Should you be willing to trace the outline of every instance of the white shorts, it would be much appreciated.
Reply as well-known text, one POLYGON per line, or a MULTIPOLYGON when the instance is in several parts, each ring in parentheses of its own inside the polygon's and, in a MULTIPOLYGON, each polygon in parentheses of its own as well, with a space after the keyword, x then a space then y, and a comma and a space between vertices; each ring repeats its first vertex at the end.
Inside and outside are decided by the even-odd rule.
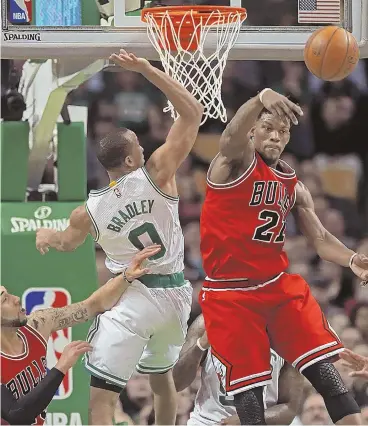
POLYGON ((139 373, 163 373, 171 369, 177 361, 186 336, 188 319, 191 311, 192 293, 192 286, 187 280, 181 287, 167 288, 148 288, 136 279, 127 290, 114 308, 96 317, 90 328, 87 339, 93 347, 92 351, 84 357, 85 366, 90 374, 117 386, 124 387, 136 368, 139 373))
MULTIPOLYGON (((190 417, 187 422, 187 426, 211 426, 216 424, 216 423, 212 421, 206 422, 207 421, 202 421, 202 419, 195 419, 191 417, 190 417)), ((220 424, 220 423, 221 422, 217 423, 220 424)))
POLYGON ((221 421, 224 417, 223 417, 217 421, 214 420, 213 417, 218 417, 217 413, 209 415, 212 417, 204 417, 195 412, 191 412, 193 413, 190 413, 190 417, 187 422, 187 426, 207 426, 220 425, 221 421))

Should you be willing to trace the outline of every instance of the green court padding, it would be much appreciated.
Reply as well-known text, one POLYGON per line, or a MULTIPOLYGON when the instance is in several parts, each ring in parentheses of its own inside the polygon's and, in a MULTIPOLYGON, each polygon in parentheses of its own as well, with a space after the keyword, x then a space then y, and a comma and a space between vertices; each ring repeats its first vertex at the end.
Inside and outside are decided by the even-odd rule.
POLYGON ((84 124, 79 122, 68 125, 59 123, 57 126, 58 136, 57 160, 58 168, 58 201, 77 201, 86 199, 86 183, 87 179, 86 160, 86 142, 84 132, 84 124))
POLYGON ((17 201, 21 202, 25 200, 27 183, 29 147, 29 127, 28 122, 1 122, 1 129, 1 201, 17 201))
MULTIPOLYGON (((2 203, 1 204, 1 235, 2 239, 1 262, 1 284, 7 287, 8 291, 21 297, 27 290, 37 292, 37 287, 43 290, 69 292, 72 302, 78 302, 88 297, 97 287, 97 276, 93 241, 90 237, 83 245, 75 251, 70 253, 61 253, 51 250, 43 257, 35 248, 35 232, 37 227, 51 227, 58 230, 64 229, 68 224, 68 219, 71 212, 81 202, 67 203, 56 202, 52 203, 40 203, 36 202, 22 203, 2 203)), ((72 370, 72 380, 69 384, 71 393, 68 397, 53 401, 49 408, 47 418, 48 424, 88 424, 89 377, 80 361, 72 370)), ((72 330, 72 340, 85 340, 89 324, 76 325, 72 330)), ((56 343, 51 342, 51 347, 55 349, 56 343)), ((14 168, 19 171, 18 165, 14 168)), ((41 302, 47 302, 46 298, 41 302)))
POLYGON ((98 9, 96 3, 91 1, 92 0, 81 0, 82 16, 82 25, 100 25, 100 14, 98 9))

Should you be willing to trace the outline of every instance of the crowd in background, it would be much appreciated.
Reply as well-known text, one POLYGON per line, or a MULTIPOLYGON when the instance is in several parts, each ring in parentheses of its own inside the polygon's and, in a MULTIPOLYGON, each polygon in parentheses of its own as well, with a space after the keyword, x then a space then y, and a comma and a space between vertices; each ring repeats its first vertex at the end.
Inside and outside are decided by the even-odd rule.
MULTIPOLYGON (((244 62, 228 62, 222 86, 223 99, 230 120, 240 106, 264 87, 270 87, 288 96, 302 106, 304 114, 298 126, 293 127, 290 142, 283 157, 294 169, 313 195, 316 212, 326 228, 352 249, 368 254, 367 176, 368 170, 368 61, 361 61, 358 68, 350 78, 340 83, 325 83, 311 76, 302 62, 244 62)), ((125 72, 101 73, 73 92, 70 98, 70 103, 89 106, 88 141, 88 189, 94 189, 106 185, 109 180, 95 157, 95 145, 108 132, 122 126, 135 130, 145 151, 145 159, 164 141, 172 122, 168 114, 162 113, 166 101, 162 94, 137 73, 125 72)), ((289 272, 300 274, 307 280, 330 322, 346 346, 360 354, 368 356, 368 289, 360 287, 360 282, 349 270, 321 260, 300 233, 294 217, 290 215, 287 228, 286 248, 290 261, 289 272)), ((202 127, 194 149, 177 174, 177 181, 180 198, 180 214, 185 240, 185 276, 192 281, 194 289, 193 304, 190 322, 201 312, 197 298, 204 276, 199 247, 199 218, 206 187, 205 178, 209 163, 217 152, 219 136, 227 124, 209 119, 202 127)), ((147 377, 137 374, 129 383, 122 397, 123 409, 137 425, 153 423, 152 398, 147 377)), ((306 385, 305 401, 295 424, 326 424, 330 421, 322 399, 306 385)), ((352 390, 368 421, 368 384, 350 377, 340 360, 337 365, 347 384, 352 390)), ((193 406, 194 397, 198 381, 190 389, 180 392, 177 424, 184 424, 193 406)), ((97 260, 101 283, 105 281, 107 273, 103 265, 104 257, 97 247, 97 260)))

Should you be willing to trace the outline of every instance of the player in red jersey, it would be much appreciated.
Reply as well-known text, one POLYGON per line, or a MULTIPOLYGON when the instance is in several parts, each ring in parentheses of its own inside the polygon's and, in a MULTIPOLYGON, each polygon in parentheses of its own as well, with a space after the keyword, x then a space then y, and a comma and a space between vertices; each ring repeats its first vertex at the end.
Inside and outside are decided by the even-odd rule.
POLYGON ((46 415, 46 409, 62 380, 65 373, 82 353, 92 349, 88 342, 73 342, 64 349, 70 352, 69 356, 60 359, 56 366, 47 375, 46 364, 46 357, 47 341, 52 332, 87 321, 98 314, 112 308, 132 281, 147 273, 146 269, 141 268, 141 263, 161 250, 161 245, 152 245, 137 253, 125 273, 111 280, 92 294, 87 300, 61 308, 50 308, 36 311, 27 317, 25 311, 21 306, 19 297, 9 294, 4 286, 0 286, 1 308, 1 418, 11 424, 31 424, 43 425, 46 415))
POLYGON ((234 395, 236 408, 242 424, 265 424, 262 387, 270 382, 270 340, 277 353, 304 374, 324 399, 331 418, 342 424, 361 424, 360 410, 331 362, 343 348, 339 338, 330 327, 308 286, 301 276, 287 274, 288 260, 283 248, 285 236, 285 221, 291 209, 295 208, 302 232, 313 245, 321 258, 349 268, 363 280, 368 280, 368 258, 347 248, 324 228, 315 213, 312 199, 308 190, 297 178, 294 171, 279 158, 290 138, 290 123, 297 124, 297 115, 302 115, 301 109, 283 96, 267 88, 241 107, 226 128, 220 140, 220 152, 209 167, 207 190, 201 216, 201 250, 207 279, 199 296, 216 369, 223 386, 229 395, 234 395))

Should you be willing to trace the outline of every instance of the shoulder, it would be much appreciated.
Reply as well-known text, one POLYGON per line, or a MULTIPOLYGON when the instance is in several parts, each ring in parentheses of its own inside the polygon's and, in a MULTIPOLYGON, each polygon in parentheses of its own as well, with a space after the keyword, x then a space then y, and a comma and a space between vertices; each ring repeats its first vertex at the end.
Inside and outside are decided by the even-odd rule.
POLYGON ((144 179, 145 175, 143 172, 145 167, 144 166, 129 172, 123 175, 115 181, 110 182, 109 185, 96 190, 91 190, 88 195, 87 207, 93 205, 100 203, 103 198, 112 194, 119 195, 116 193, 116 189, 121 190, 125 184, 133 179, 144 179))
POLYGON ((35 333, 39 336, 41 336, 46 343, 51 333, 50 314, 51 308, 48 309, 41 309, 34 312, 29 315, 27 319, 27 324, 24 328, 29 332, 34 335, 35 333))
POLYGON ((252 159, 247 158, 231 159, 225 156, 220 151, 212 161, 208 170, 207 177, 207 181, 210 186, 234 184, 247 178, 255 168, 257 164, 257 156, 255 152, 252 153, 252 159))
POLYGON ((160 163, 157 158, 160 154, 156 154, 157 150, 151 156, 143 168, 141 168, 143 175, 154 188, 154 189, 164 193, 170 196, 174 196, 177 192, 176 187, 176 173, 167 173, 165 166, 160 163))
POLYGON ((306 186, 302 181, 298 180, 295 187, 298 194, 299 193, 301 194, 308 190, 306 186))
POLYGON ((167 200, 172 201, 176 203, 179 201, 179 197, 176 182, 176 178, 174 173, 170 178, 164 174, 160 174, 155 168, 150 167, 148 162, 144 167, 140 169, 142 172, 142 177, 147 181, 149 186, 156 192, 167 200))
POLYGON ((47 349, 47 340, 49 337, 48 327, 45 320, 41 317, 37 318, 34 314, 31 314, 26 325, 20 328, 20 330, 24 335, 28 341, 33 338, 42 343, 42 344, 47 349))
POLYGON ((298 180, 295 187, 295 206, 298 207, 313 207, 313 200, 309 190, 308 189, 300 180, 298 180))

